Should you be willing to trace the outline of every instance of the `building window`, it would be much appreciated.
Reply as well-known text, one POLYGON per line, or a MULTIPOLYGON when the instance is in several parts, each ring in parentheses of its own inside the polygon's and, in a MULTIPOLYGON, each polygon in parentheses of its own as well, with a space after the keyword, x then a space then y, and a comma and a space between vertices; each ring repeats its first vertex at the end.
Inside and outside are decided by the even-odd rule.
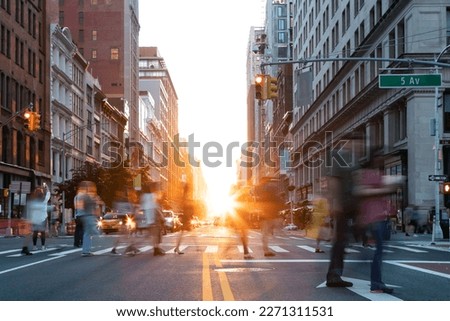
POLYGON ((59 23, 60 25, 64 25, 64 11, 59 11, 59 23))
POLYGON ((285 43, 287 42, 286 35, 287 37, 286 32, 278 32, 278 39, 277 39, 278 41, 276 42, 281 43, 285 43))
POLYGON ((97 57, 97 50, 96 49, 92 49, 91 53, 91 57, 92 59, 96 59, 97 57))
POLYGON ((111 60, 118 60, 119 58, 119 49, 117 48, 111 48, 111 60))
POLYGON ((92 33, 92 40, 95 41, 97 40, 97 30, 93 30, 92 33))
POLYGON ((450 44, 450 9, 447 9, 446 15, 447 25, 446 23, 447 27, 446 33, 447 37, 447 45, 450 44))

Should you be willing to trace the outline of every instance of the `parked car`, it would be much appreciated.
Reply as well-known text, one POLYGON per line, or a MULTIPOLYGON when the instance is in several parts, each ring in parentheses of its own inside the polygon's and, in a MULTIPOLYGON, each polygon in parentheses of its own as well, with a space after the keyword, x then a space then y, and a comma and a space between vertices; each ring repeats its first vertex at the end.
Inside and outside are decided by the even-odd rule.
POLYGON ((179 229, 181 225, 181 223, 178 217, 173 211, 169 210, 163 210, 163 214, 165 219, 165 231, 168 232, 173 232, 179 229))
POLYGON ((98 227, 100 231, 106 234, 114 232, 127 233, 133 233, 136 229, 136 223, 134 219, 134 215, 127 213, 122 213, 110 212, 104 215, 98 222, 98 227))

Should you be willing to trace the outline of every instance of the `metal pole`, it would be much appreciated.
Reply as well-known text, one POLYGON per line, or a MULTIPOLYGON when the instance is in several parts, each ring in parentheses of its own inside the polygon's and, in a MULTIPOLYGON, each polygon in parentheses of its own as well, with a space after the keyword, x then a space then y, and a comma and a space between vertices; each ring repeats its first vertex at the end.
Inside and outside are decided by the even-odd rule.
MULTIPOLYGON (((439 111, 438 98, 439 100, 438 93, 438 87, 435 87, 435 172, 434 170, 435 175, 439 175, 439 153, 440 147, 439 142, 440 144, 439 137, 439 111)), ((437 181, 435 185, 435 213, 433 221, 432 238, 432 244, 434 244, 436 235, 440 229, 439 221, 440 209, 440 197, 439 188, 440 182, 437 181)), ((436 70, 437 73, 437 67, 436 70)))
MULTIPOLYGON (((439 110, 439 89, 436 85, 435 90, 435 175, 439 175, 440 167, 439 161, 440 145, 440 135, 439 121, 440 117, 439 110)), ((443 236, 442 231, 440 227, 440 197, 439 188, 440 182, 436 182, 435 189, 435 213, 433 222, 432 239, 432 243, 434 243, 436 238, 442 238, 443 236)), ((447 45, 438 55, 435 60, 435 72, 438 73, 438 68, 439 60, 444 53, 450 48, 450 45, 447 45)))
POLYGON ((62 198, 62 216, 61 221, 62 227, 61 232, 64 236, 66 234, 65 217, 65 183, 66 167, 65 138, 66 133, 62 133, 63 146, 63 150, 62 165, 63 169, 62 174, 62 183, 63 187, 62 198))

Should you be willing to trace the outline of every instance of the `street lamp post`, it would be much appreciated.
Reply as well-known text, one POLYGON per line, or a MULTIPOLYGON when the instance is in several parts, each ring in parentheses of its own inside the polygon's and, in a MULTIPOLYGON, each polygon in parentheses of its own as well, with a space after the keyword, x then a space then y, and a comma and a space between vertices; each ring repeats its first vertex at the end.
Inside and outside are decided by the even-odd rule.
MULTIPOLYGON (((440 167, 439 159, 440 147, 440 135, 439 121, 440 117, 439 110, 439 89, 437 85, 435 88, 435 175, 439 175, 440 167)), ((432 243, 434 243, 436 238, 443 238, 442 232, 440 226, 440 203, 439 182, 437 182, 435 188, 435 213, 433 222, 432 237, 432 243)), ((450 45, 448 45, 438 55, 435 60, 435 72, 438 73, 438 64, 440 59, 445 52, 450 49, 450 45)))

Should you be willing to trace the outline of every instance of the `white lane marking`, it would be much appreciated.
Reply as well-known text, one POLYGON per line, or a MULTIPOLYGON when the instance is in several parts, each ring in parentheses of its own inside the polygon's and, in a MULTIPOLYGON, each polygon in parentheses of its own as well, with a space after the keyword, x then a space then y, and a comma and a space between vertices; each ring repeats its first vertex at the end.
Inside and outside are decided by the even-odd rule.
MULTIPOLYGON (((352 287, 345 288, 371 301, 404 301, 391 294, 381 293, 370 293, 370 281, 363 280, 354 278, 342 277, 343 280, 348 281, 353 283, 352 287)), ((317 286, 317 288, 321 288, 326 287, 326 281, 317 286)), ((387 285, 390 287, 400 287, 393 285, 387 285)))
POLYGON ((414 266, 408 264, 418 263, 421 264, 425 264, 429 263, 434 264, 442 264, 442 263, 446 264, 450 264, 450 261, 397 261, 387 260, 382 262, 405 268, 437 276, 445 278, 450 279, 450 274, 443 273, 414 266))
POLYGON ((54 257, 50 257, 46 259, 19 266, 12 268, 6 270, 0 271, 0 274, 4 274, 10 272, 16 271, 21 269, 46 262, 57 259, 63 257, 61 256, 58 256, 54 257))

